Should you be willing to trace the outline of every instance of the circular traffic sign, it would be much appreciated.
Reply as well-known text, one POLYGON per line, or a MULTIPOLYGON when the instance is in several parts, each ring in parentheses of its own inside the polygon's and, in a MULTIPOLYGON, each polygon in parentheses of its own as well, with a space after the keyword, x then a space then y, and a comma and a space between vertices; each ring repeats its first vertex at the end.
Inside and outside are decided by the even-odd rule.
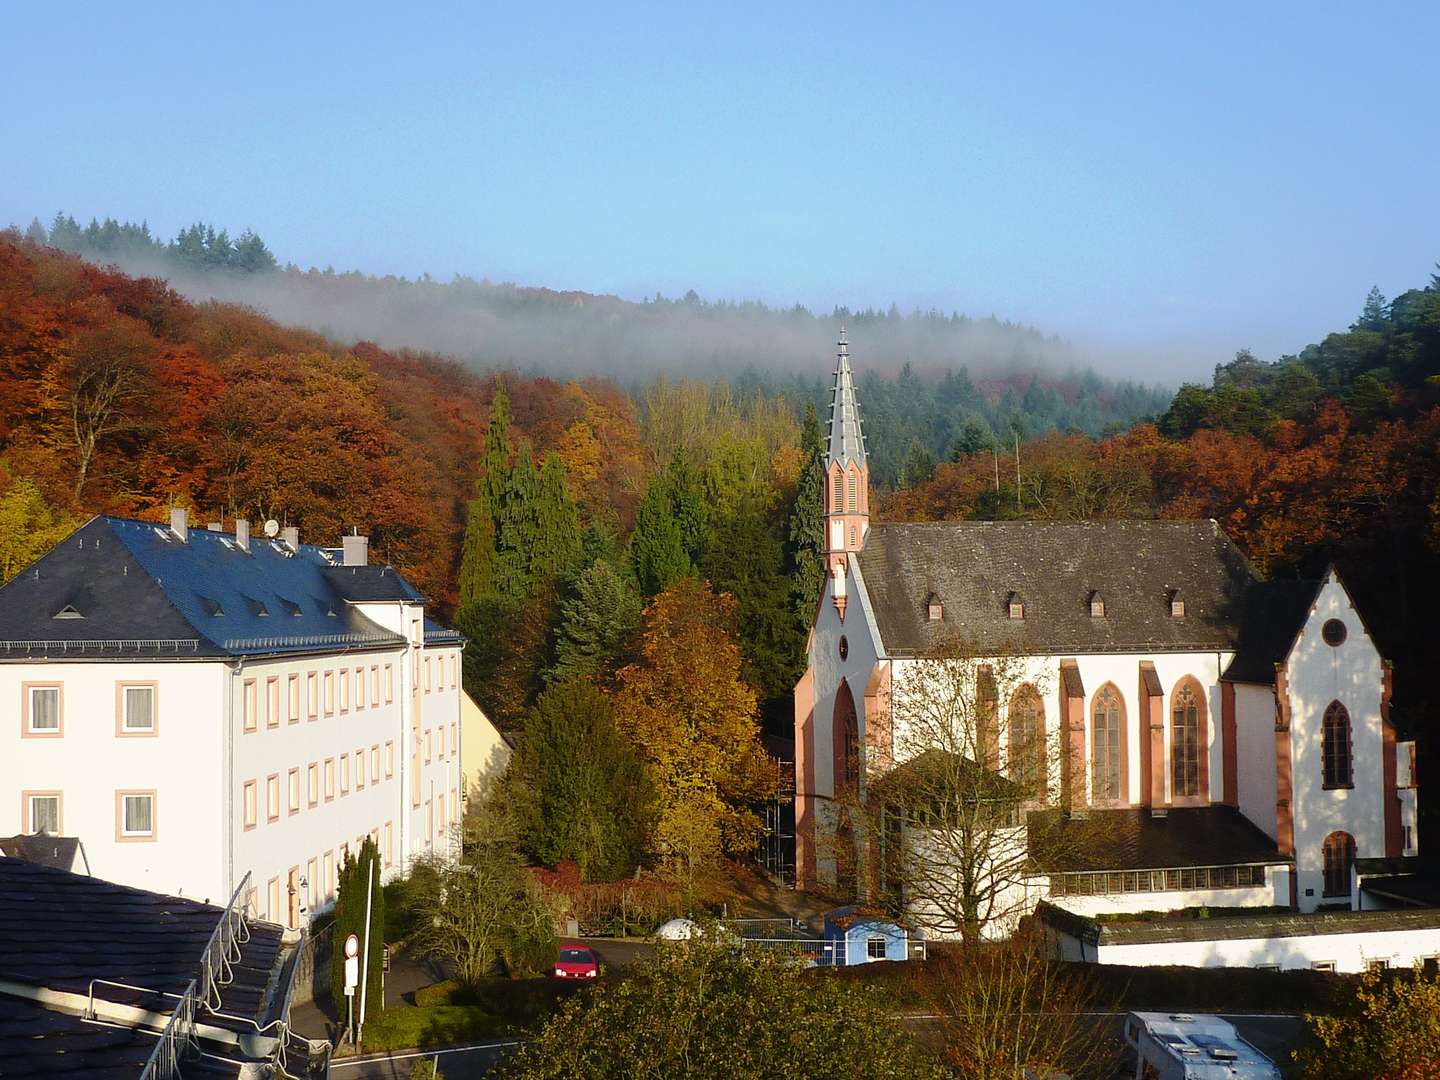
POLYGON ((358 956, 359 944, 359 940, 356 934, 352 933, 347 936, 345 943, 345 955, 352 958, 358 956))

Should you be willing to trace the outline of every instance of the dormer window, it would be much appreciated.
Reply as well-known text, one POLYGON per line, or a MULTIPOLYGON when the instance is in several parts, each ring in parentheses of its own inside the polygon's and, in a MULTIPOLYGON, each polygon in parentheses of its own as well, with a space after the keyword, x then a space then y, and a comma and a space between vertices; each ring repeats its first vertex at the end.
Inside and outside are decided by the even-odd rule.
POLYGON ((68 604, 53 615, 53 619, 82 619, 86 617, 72 605, 68 604))
POLYGON ((1092 618, 1104 618, 1106 613, 1105 602, 1101 594, 1097 591, 1092 591, 1089 597, 1089 610, 1092 618))
POLYGON ((1008 616, 1011 619, 1024 619, 1025 615, 1025 606, 1023 600, 1017 592, 1011 592, 1007 598, 1008 616))
POLYGON ((939 597, 932 592, 927 598, 926 608, 928 621, 934 622, 943 620, 943 605, 939 597))
POLYGON ((1185 615, 1185 602, 1178 591, 1172 591, 1169 600, 1169 610, 1171 618, 1183 618, 1185 615))

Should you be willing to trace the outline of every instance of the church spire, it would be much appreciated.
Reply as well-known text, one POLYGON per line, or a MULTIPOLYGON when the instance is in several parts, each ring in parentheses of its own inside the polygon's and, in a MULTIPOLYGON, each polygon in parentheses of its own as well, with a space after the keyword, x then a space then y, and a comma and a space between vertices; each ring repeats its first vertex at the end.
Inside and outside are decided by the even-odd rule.
POLYGON ((868 528, 868 464, 845 331, 842 325, 840 334, 829 425, 829 437, 825 463, 826 487, 825 503, 827 563, 832 581, 831 596, 842 620, 845 612, 849 555, 862 549, 868 528))
POLYGON ((850 366, 845 326, 841 326, 829 425, 827 468, 837 462, 845 466, 853 463, 862 469, 867 465, 864 440, 855 393, 853 373, 850 366))

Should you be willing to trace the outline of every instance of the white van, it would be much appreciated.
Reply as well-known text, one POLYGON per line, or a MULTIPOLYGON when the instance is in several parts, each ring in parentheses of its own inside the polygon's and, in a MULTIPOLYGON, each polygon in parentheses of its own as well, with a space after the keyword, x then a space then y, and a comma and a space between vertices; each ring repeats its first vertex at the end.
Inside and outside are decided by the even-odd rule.
POLYGON ((1136 1054, 1135 1080, 1281 1080, 1281 1074, 1274 1062, 1239 1035, 1233 1025, 1217 1016, 1203 1014, 1132 1012, 1125 1018, 1124 1039, 1136 1054))

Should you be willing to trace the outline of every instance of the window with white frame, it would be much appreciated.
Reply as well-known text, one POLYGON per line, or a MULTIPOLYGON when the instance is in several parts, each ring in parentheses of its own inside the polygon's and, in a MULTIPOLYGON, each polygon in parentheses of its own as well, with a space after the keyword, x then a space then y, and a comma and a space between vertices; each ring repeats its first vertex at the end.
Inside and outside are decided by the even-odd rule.
POLYGON ((267 800, 267 820, 273 822, 279 819, 281 811, 280 794, 280 780, 278 774, 270 774, 267 778, 266 796, 267 800))
POLYGON ((298 673, 293 673, 288 676, 288 720, 292 723, 298 723, 300 719, 301 707, 301 692, 300 681, 298 673))
POLYGON ((350 696, 351 674, 348 669, 341 669, 338 674, 339 684, 339 709, 342 714, 348 712, 350 705, 350 696))
POLYGON ((120 795, 120 834, 122 838, 133 839, 152 838, 155 834, 155 796, 153 792, 127 792, 120 795))
POLYGON ((372 783, 379 782, 381 778, 380 748, 378 744, 373 744, 370 752, 371 770, 371 779, 372 783))
POLYGON ((61 711, 61 687, 57 684, 52 685, 31 685, 27 687, 27 734, 56 735, 61 733, 62 716, 61 711))
POLYGON ((385 666, 384 699, 386 704, 393 703, 394 683, 394 667, 392 663, 385 666))
POLYGON ((372 665, 370 670, 371 672, 371 693, 370 697, 372 705, 378 706, 381 702, 380 683, 380 670, 378 665, 372 665))
POLYGON ((258 708, 256 683, 254 679, 244 680, 243 693, 244 732, 249 733, 257 730, 257 709, 258 708))
POLYGON ((355 751, 355 785, 357 790, 362 789, 366 786, 367 777, 366 762, 366 753, 362 746, 355 751))
POLYGON ((884 936, 877 935, 872 935, 867 938, 867 958, 873 960, 885 960, 887 940, 884 936))
POLYGON ((308 804, 312 807, 318 805, 320 798, 320 788, 319 765, 316 761, 308 765, 307 773, 308 789, 308 804))
POLYGON ((308 671, 306 684, 307 692, 308 718, 313 720, 317 718, 319 710, 318 675, 317 671, 308 671))
POLYGON ((57 792, 29 793, 27 799, 27 815, 26 832, 33 834, 60 835, 61 830, 61 794, 57 792))
POLYGON ((279 681, 278 675, 267 678, 267 728, 279 727, 281 719, 281 701, 279 681))
POLYGON ((357 711, 362 710, 366 708, 366 688, 365 671, 363 667, 357 667, 354 671, 356 705, 357 711))
POLYGON ((350 785, 350 760, 348 752, 340 754, 340 762, 339 766, 340 774, 340 794, 343 796, 349 793, 350 785))
POLYGON ((324 763, 324 797, 326 801, 332 800, 335 795, 335 762, 334 758, 327 758, 324 763))
POLYGON ((325 670, 323 678, 325 705, 325 714, 329 716, 335 713, 335 695, 334 674, 333 670, 325 670))
POLYGON ((287 776, 289 801, 288 809, 290 814, 300 813, 302 797, 300 771, 298 767, 289 768, 287 776))
POLYGON ((122 734, 154 734, 156 729, 155 704, 156 693, 154 684, 145 685, 123 685, 121 689, 121 703, 122 707, 121 730, 122 734))
POLYGON ((385 747, 385 769, 384 774, 386 779, 392 778, 394 773, 394 744, 392 740, 386 742, 385 747))
POLYGON ((244 781, 242 802, 243 808, 243 825, 245 829, 253 829, 257 823, 258 807, 257 803, 258 799, 257 782, 253 780, 244 781))

